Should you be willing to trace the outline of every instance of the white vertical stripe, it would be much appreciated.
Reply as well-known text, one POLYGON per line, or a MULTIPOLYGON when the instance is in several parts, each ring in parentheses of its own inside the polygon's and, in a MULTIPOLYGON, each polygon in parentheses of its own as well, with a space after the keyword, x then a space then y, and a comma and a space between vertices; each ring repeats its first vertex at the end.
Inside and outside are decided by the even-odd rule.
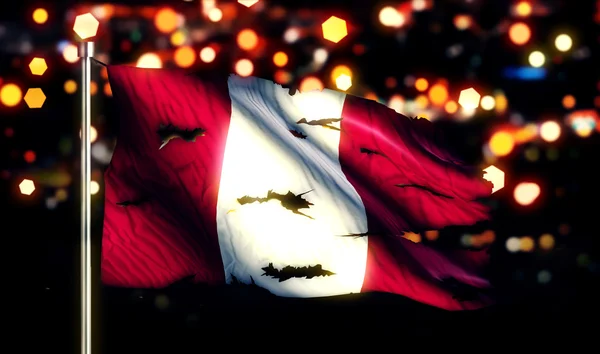
POLYGON ((314 297, 360 292, 365 274, 368 238, 342 237, 338 235, 366 232, 367 222, 364 206, 358 194, 342 172, 339 160, 340 131, 322 127, 295 123, 302 118, 309 120, 340 117, 346 94, 329 90, 300 93, 290 96, 287 89, 263 79, 231 76, 228 83, 232 106, 232 115, 226 144, 217 205, 217 229, 227 282, 231 282, 232 275, 242 282, 251 283, 250 277, 260 286, 279 296, 314 297), (237 199, 247 195, 251 197, 266 197, 269 190, 283 195, 290 191, 297 194, 313 190, 302 197, 315 205, 299 211, 315 219, 296 214, 282 206, 281 201, 273 200, 264 203, 240 204, 237 199), (321 265, 323 269, 331 271, 335 275, 310 278, 293 278, 280 282, 276 279, 263 275, 263 270, 270 262, 278 269, 288 266, 299 267, 321 265), (301 140, 289 133, 290 128, 303 133, 308 137, 301 140))

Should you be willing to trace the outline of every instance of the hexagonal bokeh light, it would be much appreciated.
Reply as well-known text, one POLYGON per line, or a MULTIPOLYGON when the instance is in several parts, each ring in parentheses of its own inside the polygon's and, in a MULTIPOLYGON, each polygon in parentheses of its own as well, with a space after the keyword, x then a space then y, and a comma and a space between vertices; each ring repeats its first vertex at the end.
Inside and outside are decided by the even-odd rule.
POLYGON ((337 43, 347 36, 348 34, 346 21, 334 16, 332 16, 322 24, 323 38, 335 43, 337 43))
POLYGON ((48 68, 46 61, 42 58, 36 57, 32 59, 33 60, 29 63, 29 67, 32 74, 40 76, 44 74, 44 73, 48 68))
POLYGON ((29 108, 41 108, 43 105, 46 99, 46 97, 41 88, 29 88, 24 97, 24 100, 27 104, 29 108))
POLYGON ((31 195, 35 190, 35 185, 33 181, 28 179, 24 179, 19 185, 20 192, 25 195, 31 195))
POLYGON ((90 13, 85 13, 76 17, 73 28, 74 32, 83 40, 85 40, 96 36, 99 26, 99 21, 90 13))

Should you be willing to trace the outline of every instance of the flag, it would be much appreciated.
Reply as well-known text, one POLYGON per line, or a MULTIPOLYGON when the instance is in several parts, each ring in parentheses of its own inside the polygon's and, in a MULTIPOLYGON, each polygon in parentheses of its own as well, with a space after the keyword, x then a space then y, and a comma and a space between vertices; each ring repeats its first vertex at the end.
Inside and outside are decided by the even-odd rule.
POLYGON ((289 90, 268 80, 233 75, 207 78, 167 69, 145 69, 126 66, 108 66, 108 74, 119 117, 119 131, 113 157, 105 173, 105 210, 102 246, 102 281, 110 286, 159 288, 191 276, 197 283, 218 284, 237 282, 253 283, 281 297, 317 297, 374 291, 394 293, 447 310, 476 309, 491 303, 490 282, 481 275, 484 256, 468 250, 446 253, 402 237, 409 230, 436 230, 451 225, 469 225, 489 218, 489 210, 479 201, 491 194, 491 184, 483 179, 482 173, 453 158, 441 143, 433 124, 424 119, 410 119, 376 102, 329 89, 291 94, 289 90))

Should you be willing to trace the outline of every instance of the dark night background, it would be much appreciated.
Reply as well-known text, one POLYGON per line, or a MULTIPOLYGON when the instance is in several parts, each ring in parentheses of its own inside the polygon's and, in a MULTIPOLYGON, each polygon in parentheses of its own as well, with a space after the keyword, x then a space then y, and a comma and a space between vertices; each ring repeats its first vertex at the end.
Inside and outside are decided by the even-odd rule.
MULTIPOLYGON (((450 97, 456 100, 461 88, 474 86, 481 92, 502 89, 508 101, 508 111, 500 114, 478 110, 473 118, 459 124, 448 115, 435 121, 445 128, 454 147, 472 162, 483 167, 492 163, 507 172, 505 188, 494 194, 494 222, 483 227, 494 230, 490 276, 500 296, 499 306, 475 312, 451 313, 433 309, 398 296, 375 294, 304 300, 272 298, 255 289, 239 286, 210 289, 184 282, 162 290, 119 289, 94 286, 96 353, 151 351, 168 344, 170 353, 189 353, 207 350, 207 343, 261 350, 283 348, 279 343, 324 342, 338 347, 381 344, 397 350, 428 343, 465 348, 478 339, 487 339, 486 350, 504 342, 520 348, 522 341, 540 345, 564 340, 574 343, 593 341, 592 333, 598 328, 598 197, 599 132, 583 139, 565 122, 560 139, 551 145, 537 139, 515 146, 513 153, 490 162, 481 150, 493 131, 500 126, 563 118, 575 110, 598 110, 600 90, 599 6, 595 0, 531 1, 541 12, 524 19, 534 33, 528 44, 518 47, 511 43, 501 24, 517 21, 510 11, 516 0, 435 1, 429 10, 414 13, 411 25, 397 29, 383 28, 376 18, 380 7, 407 1, 302 1, 265 1, 264 10, 254 12, 229 0, 216 3, 237 5, 239 18, 192 46, 198 50, 207 42, 219 43, 223 49, 212 64, 196 62, 189 71, 232 71, 232 63, 239 55, 234 36, 242 28, 252 28, 268 41, 264 54, 254 57, 254 75, 272 79, 275 69, 269 57, 277 50, 285 50, 290 58, 289 68, 302 68, 311 60, 311 49, 326 47, 330 57, 322 68, 313 72, 331 87, 327 73, 338 63, 350 63, 354 71, 352 94, 374 93, 385 103, 393 93, 413 98, 418 92, 402 83, 407 75, 446 79, 450 84, 450 97), (503 75, 505 67, 527 65, 527 53, 535 48, 547 54, 545 79, 529 81, 510 79, 503 75), (322 21, 333 14, 346 20, 351 28, 349 36, 336 45, 324 43, 318 30, 322 21), (529 236, 536 240, 543 234, 554 234, 554 249, 511 253, 506 246, 507 238, 529 236), (515 185, 525 179, 533 179, 541 185, 541 195, 531 206, 521 206, 512 198, 515 185), (317 30, 293 44, 284 43, 282 36, 291 21, 317 30), (574 39, 573 49, 563 54, 553 48, 553 39, 561 31, 567 31, 574 39), (456 14, 469 14, 480 29, 458 31, 452 22, 456 14), (278 6, 287 8, 283 19, 271 20, 266 15, 267 9, 278 6), (447 48, 462 43, 462 53, 453 59, 446 56, 447 48), (566 109, 561 101, 567 93, 576 98, 575 108, 566 109), (525 150, 535 148, 540 157, 534 161, 525 158, 525 150), (551 274, 551 281, 540 283, 539 272, 545 270, 551 274), (388 76, 398 79, 396 88, 385 87, 388 76), (356 55, 356 43, 364 45, 364 54, 356 55), (240 339, 250 332, 255 339, 240 339), (433 340, 448 336, 452 341, 433 340), (416 337, 432 338, 426 342, 416 337)), ((82 13, 80 4, 118 3, 133 7, 167 5, 195 21, 194 26, 205 26, 198 1, 132 1, 87 3, 66 1, 2 1, 0 11, 0 87, 10 81, 20 86, 24 94, 28 87, 41 87, 47 98, 42 108, 30 109, 23 101, 13 108, 0 104, 0 156, 2 208, 2 253, 4 321, 9 328, 4 346, 16 345, 25 353, 35 349, 60 353, 78 352, 78 243, 79 233, 78 148, 79 91, 70 95, 62 88, 66 80, 79 80, 79 64, 66 62, 56 46, 63 40, 73 40, 71 10, 82 13), (27 66, 34 55, 45 58, 49 68, 42 76, 32 76, 27 66), (34 24, 31 14, 38 6, 49 10, 49 20, 43 25, 34 24), (21 195, 18 185, 26 177, 37 183, 33 195, 21 195)), ((102 21, 98 50, 109 63, 134 63, 140 55, 153 50, 157 37, 152 18, 132 17, 126 27, 117 15, 102 21), (130 39, 132 28, 142 36, 124 52, 122 41, 130 39)), ((98 130, 98 142, 111 148, 117 127, 110 97, 104 94, 99 66, 93 68, 99 91, 93 98, 93 126, 98 130)), ((99 278, 99 248, 102 229, 102 170, 106 164, 95 160, 93 179, 99 182, 99 192, 93 196, 95 276, 99 278)), ((482 232, 473 228, 441 230, 440 245, 457 247, 464 232, 482 232)))

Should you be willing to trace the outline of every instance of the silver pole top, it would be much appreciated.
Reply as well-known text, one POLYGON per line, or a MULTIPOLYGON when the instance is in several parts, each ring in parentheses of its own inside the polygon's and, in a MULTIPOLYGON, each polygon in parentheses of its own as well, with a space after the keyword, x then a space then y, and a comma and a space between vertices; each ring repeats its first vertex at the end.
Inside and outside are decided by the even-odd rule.
POLYGON ((84 42, 80 42, 78 46, 78 57, 83 58, 88 57, 93 57, 94 55, 94 42, 91 42, 88 41, 84 42))

